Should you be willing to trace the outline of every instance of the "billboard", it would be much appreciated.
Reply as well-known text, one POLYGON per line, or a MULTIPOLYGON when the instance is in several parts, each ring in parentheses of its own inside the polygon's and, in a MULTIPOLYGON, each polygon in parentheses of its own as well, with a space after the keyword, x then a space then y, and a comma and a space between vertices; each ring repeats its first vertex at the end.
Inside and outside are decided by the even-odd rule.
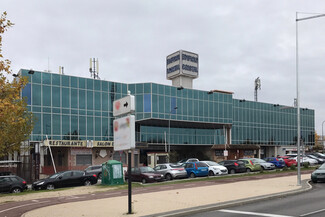
POLYGON ((120 118, 114 120, 113 124, 114 136, 114 151, 119 151, 131 149, 135 148, 135 116, 133 115, 129 115, 124 117, 120 118))
POLYGON ((166 61, 166 71, 167 79, 171 79, 178 76, 186 76, 194 78, 198 78, 198 54, 182 50, 181 50, 167 56, 166 61))

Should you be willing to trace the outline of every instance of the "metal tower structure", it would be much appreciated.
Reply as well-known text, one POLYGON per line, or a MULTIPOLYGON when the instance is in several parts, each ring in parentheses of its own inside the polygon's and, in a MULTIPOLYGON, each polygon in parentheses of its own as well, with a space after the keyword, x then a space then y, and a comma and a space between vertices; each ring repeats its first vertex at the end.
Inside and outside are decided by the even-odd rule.
POLYGON ((98 68, 99 70, 98 57, 97 60, 94 58, 90 58, 90 66, 89 71, 91 75, 91 78, 96 79, 100 79, 99 74, 98 76, 99 72, 98 68))
POLYGON ((258 100, 258 92, 257 91, 261 89, 261 81, 259 77, 255 79, 255 87, 254 96, 256 103, 258 100))

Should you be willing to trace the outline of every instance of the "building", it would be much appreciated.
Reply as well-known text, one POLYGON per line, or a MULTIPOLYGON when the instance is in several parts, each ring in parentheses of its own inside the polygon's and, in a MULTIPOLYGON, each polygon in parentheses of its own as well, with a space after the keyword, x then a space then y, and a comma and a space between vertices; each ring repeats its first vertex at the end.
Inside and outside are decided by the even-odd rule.
MULTIPOLYGON (((135 96, 136 138, 136 148, 133 152, 133 165, 147 164, 147 153, 171 151, 177 158, 194 157, 219 161, 225 158, 232 159, 244 157, 263 157, 280 155, 296 152, 297 130, 297 109, 293 107, 238 99, 234 99, 232 92, 215 90, 207 91, 191 89, 191 82, 185 79, 189 88, 185 88, 179 84, 181 80, 174 75, 176 86, 171 86, 152 83, 140 83, 132 84, 113 82, 38 71, 22 70, 18 73, 29 78, 29 82, 23 91, 21 96, 26 97, 29 109, 37 119, 35 127, 28 142, 32 147, 40 145, 39 151, 35 148, 34 152, 39 153, 40 173, 47 174, 53 173, 53 165, 50 153, 51 151, 57 170, 76 169, 83 169, 89 165, 99 164, 110 159, 119 160, 126 164, 127 153, 123 152, 113 152, 113 101, 126 96, 128 91, 135 96)), ((308 147, 314 145, 314 110, 301 108, 301 132, 303 144, 308 147)))

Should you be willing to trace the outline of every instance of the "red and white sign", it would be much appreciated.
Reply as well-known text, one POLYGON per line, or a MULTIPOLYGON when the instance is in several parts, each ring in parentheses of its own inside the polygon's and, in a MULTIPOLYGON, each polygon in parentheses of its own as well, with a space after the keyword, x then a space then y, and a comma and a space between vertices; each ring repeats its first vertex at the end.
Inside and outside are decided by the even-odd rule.
POLYGON ((116 119, 113 123, 114 131, 114 151, 119 151, 131 149, 135 148, 135 116, 133 115, 128 115, 128 116, 116 119))
POLYGON ((135 111, 135 105, 134 96, 132 95, 127 95, 127 96, 113 102, 113 116, 118 116, 130 113, 135 111))

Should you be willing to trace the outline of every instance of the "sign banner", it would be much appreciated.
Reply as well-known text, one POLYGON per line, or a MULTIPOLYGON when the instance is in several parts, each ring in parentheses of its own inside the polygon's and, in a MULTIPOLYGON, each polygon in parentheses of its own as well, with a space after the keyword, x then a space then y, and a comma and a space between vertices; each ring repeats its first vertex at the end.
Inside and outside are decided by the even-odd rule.
POLYGON ((135 148, 135 116, 133 115, 128 115, 128 116, 120 118, 114 120, 113 124, 114 130, 114 151, 119 151, 131 149, 135 148))
POLYGON ((127 96, 122 98, 114 101, 113 104, 113 115, 114 117, 119 116, 130 113, 135 111, 135 99, 133 95, 129 95, 127 96))
POLYGON ((93 147, 113 147, 113 141, 93 141, 93 147))
POLYGON ((44 144, 45 146, 49 146, 66 147, 87 147, 87 141, 81 140, 44 140, 44 144))

